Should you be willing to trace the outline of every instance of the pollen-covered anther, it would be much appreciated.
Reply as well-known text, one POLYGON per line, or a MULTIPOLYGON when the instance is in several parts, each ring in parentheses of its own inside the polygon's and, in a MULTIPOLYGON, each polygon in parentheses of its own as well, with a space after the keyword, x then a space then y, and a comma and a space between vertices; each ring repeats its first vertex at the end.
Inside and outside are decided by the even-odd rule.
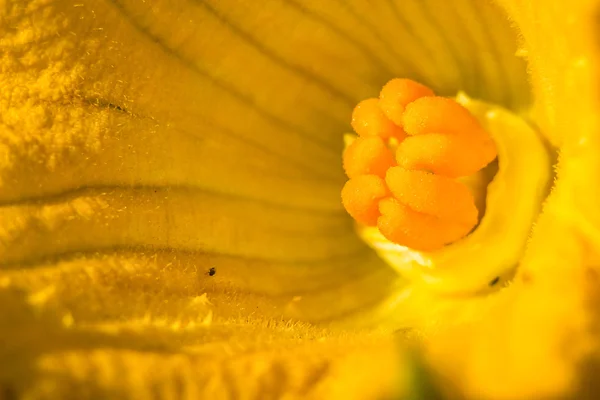
POLYGON ((378 220, 377 228, 389 241, 411 248, 422 251, 433 251, 438 249, 444 245, 460 238, 469 233, 471 227, 464 224, 448 220, 443 220, 439 218, 428 214, 417 212, 412 209, 395 198, 387 198, 379 201, 379 208, 381 215, 378 220))
POLYGON ((362 224, 376 226, 389 241, 418 250, 432 251, 458 240, 468 234, 478 224, 478 210, 468 186, 453 179, 474 174, 496 158, 495 144, 476 118, 465 108, 452 99, 435 96, 430 88, 406 79, 394 79, 384 86, 379 99, 368 99, 358 104, 352 116, 352 126, 360 136, 344 152, 344 168, 350 179, 342 191, 343 204, 352 217, 362 224), (395 161, 391 154, 391 147, 396 147, 395 161), (397 144, 388 143, 389 138, 396 138, 397 144))
POLYGON ((343 163, 344 169, 348 177, 352 178, 359 175, 366 175, 370 174, 384 177, 388 169, 396 165, 394 156, 382 138, 375 136, 370 137, 360 137, 347 147, 343 156, 343 163))
POLYGON ((375 175, 360 175, 347 181, 342 190, 342 201, 344 206, 350 215, 358 222, 368 226, 376 226, 379 218, 381 214, 379 210, 379 201, 390 195, 383 178, 375 175))
POLYGON ((407 105, 403 117, 403 126, 409 137, 398 146, 396 154, 398 165, 410 169, 417 169, 424 170, 454 178, 471 175, 483 168, 495 159, 497 153, 494 143, 487 133, 483 129, 475 117, 465 108, 452 99, 440 97, 423 97, 407 105))
POLYGON ((397 125, 389 119, 388 119, 379 106, 379 100, 374 98, 361 101, 353 110, 351 125, 356 133, 362 137, 373 136, 378 136, 384 139, 396 138, 401 141, 406 136, 401 127, 397 125))
POLYGON ((379 105, 383 113, 392 121, 399 126, 403 126, 403 114, 407 105, 420 98, 428 96, 434 96, 434 92, 429 88, 412 80, 396 78, 388 82, 381 90, 380 95, 379 105))
POLYGON ((463 184, 444 176, 434 174, 424 171, 408 170, 401 167, 394 167, 388 170, 385 181, 395 200, 394 204, 383 206, 380 202, 380 211, 382 215, 378 221, 378 227, 381 233, 390 241, 419 250, 429 251, 437 249, 449 243, 456 241, 469 233, 478 221, 478 212, 469 189, 463 184))

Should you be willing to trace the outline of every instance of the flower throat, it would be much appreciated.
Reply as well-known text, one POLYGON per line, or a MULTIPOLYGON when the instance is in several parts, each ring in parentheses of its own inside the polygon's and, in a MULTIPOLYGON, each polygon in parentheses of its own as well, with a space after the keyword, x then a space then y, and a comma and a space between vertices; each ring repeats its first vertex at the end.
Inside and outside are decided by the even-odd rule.
POLYGON ((396 269, 441 290, 456 291, 477 291, 511 274, 523 253, 531 227, 538 213, 550 175, 549 158, 537 132, 520 118, 499 107, 469 99, 464 93, 452 98, 436 96, 430 88, 408 79, 393 79, 384 86, 379 97, 361 101, 352 113, 352 127, 358 135, 347 135, 343 159, 344 170, 349 178, 341 192, 343 205, 356 222, 360 236, 396 269))

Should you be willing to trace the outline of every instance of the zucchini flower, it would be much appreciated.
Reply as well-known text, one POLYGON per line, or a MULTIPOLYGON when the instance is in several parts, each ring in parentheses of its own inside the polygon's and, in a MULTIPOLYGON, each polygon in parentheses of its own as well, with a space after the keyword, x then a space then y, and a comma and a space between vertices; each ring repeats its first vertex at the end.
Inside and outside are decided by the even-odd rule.
POLYGON ((127 399, 510 399, 597 398, 600 390, 594 376, 598 374, 600 266, 600 69, 597 0, 119 0, 6 0, 0 3, 0 399, 122 398, 127 399))

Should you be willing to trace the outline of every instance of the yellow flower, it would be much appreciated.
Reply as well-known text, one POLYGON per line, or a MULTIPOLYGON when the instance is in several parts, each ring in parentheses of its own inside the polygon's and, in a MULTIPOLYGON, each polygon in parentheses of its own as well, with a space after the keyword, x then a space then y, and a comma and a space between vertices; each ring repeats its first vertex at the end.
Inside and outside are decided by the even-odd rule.
POLYGON ((471 398, 538 398, 593 395, 597 344, 598 252, 600 246, 598 97, 597 2, 593 0, 499 0, 499 6, 480 0, 311 1, 170 0, 7 0, 0 11, 0 397, 55 398, 115 397, 132 398, 369 398, 442 395, 471 398), (440 297, 415 289, 358 238, 340 202, 342 134, 347 131, 353 105, 375 94, 392 77, 414 78, 451 97, 460 92, 508 108, 539 129, 558 151, 557 178, 515 278, 508 288, 488 296, 440 297))

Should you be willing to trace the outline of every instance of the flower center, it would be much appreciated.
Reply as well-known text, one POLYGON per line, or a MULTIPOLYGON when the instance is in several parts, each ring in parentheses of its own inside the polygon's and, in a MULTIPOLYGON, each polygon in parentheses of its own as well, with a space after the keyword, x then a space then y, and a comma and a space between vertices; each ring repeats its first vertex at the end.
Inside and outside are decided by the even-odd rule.
POLYGON ((359 137, 351 138, 344 152, 344 167, 349 179, 342 191, 342 201, 347 211, 357 222, 359 235, 395 268, 442 291, 478 291, 499 281, 498 277, 509 275, 514 269, 524 250, 532 223, 537 215, 550 178, 550 162, 544 146, 534 130, 518 117, 500 108, 472 100, 462 94, 453 99, 435 96, 429 88, 407 79, 394 79, 385 85, 378 99, 368 99, 358 104, 353 113, 352 125, 359 137), (498 164, 492 163, 498 156, 498 164))

